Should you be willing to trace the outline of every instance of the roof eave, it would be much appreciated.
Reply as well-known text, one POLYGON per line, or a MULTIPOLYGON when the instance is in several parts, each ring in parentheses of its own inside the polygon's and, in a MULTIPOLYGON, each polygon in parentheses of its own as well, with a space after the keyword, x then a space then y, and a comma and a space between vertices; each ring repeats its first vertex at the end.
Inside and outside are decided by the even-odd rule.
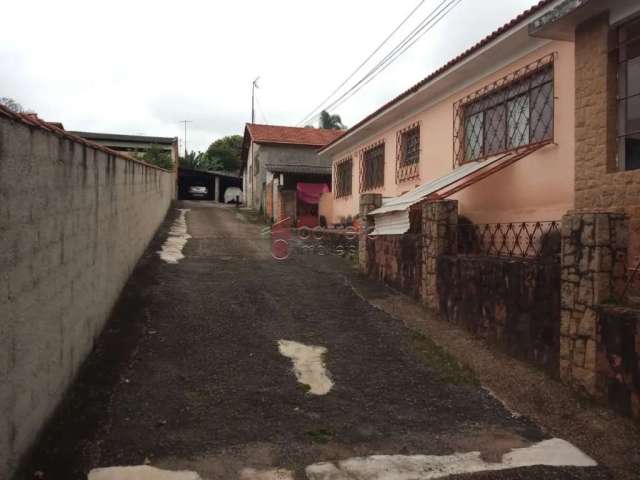
POLYGON ((459 60, 453 60, 413 86, 393 99, 373 113, 356 124, 343 135, 325 146, 318 151, 319 154, 335 154, 347 148, 343 145, 356 134, 363 131, 375 121, 388 116, 409 101, 450 76, 464 67, 475 61, 486 52, 503 43, 515 33, 524 31, 528 34, 528 27, 532 20, 552 10, 559 4, 562 0, 549 0, 541 2, 536 6, 532 7, 532 12, 523 16, 518 22, 508 28, 502 27, 470 48, 459 56, 459 60), (501 32, 493 38, 496 32, 501 32))

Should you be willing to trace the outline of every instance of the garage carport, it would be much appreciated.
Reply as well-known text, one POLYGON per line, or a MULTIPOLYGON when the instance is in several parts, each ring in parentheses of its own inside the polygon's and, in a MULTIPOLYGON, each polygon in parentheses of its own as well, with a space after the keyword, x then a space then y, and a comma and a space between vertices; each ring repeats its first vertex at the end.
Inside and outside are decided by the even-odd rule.
POLYGON ((178 170, 178 198, 182 200, 206 200, 220 202, 224 202, 224 192, 231 187, 236 187, 242 189, 242 177, 230 172, 210 171, 197 170, 180 167, 178 170), (193 186, 202 186, 207 188, 206 196, 198 197, 193 196, 188 190, 193 186))

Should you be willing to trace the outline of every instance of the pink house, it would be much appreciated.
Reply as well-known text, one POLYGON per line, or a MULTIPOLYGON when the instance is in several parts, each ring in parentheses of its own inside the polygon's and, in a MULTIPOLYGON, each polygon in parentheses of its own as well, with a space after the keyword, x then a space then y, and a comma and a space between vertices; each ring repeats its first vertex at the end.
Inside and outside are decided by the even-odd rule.
POLYGON ((562 1, 544 0, 499 29, 471 48, 357 123, 343 135, 320 150, 321 155, 331 156, 333 168, 333 201, 321 211, 334 224, 358 215, 360 196, 365 193, 382 193, 383 207, 373 212, 379 233, 405 233, 409 227, 409 207, 426 197, 458 199, 460 213, 475 223, 558 220, 574 206, 575 94, 575 55, 573 42, 532 36, 529 27, 531 23, 557 6, 562 1))

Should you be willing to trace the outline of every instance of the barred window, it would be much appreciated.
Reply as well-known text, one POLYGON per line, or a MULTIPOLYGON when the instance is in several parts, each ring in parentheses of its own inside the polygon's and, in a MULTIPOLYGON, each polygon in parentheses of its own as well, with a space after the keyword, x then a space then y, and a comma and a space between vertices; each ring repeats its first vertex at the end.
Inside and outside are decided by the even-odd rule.
POLYGON ((418 177, 419 172, 418 168, 420 152, 420 127, 417 123, 403 130, 400 130, 397 135, 397 153, 396 176, 396 182, 401 182, 418 177))
POLYGON ((489 88, 489 93, 478 94, 470 101, 461 103, 458 107, 462 132, 458 136, 462 144, 457 153, 459 163, 473 161, 552 139, 554 128, 554 75, 552 62, 541 61, 526 67, 517 75, 513 75, 496 82, 495 88, 489 88))
POLYGON ((362 192, 385 186, 384 185, 384 167, 385 145, 384 142, 368 148, 362 153, 360 173, 361 174, 360 191, 362 192))
POLYGON ((618 162, 620 170, 631 170, 640 169, 640 20, 636 20, 621 26, 618 32, 618 162))
POLYGON ((336 164, 335 171, 335 177, 334 190, 336 199, 349 196, 352 194, 352 181, 353 163, 352 158, 348 158, 336 164))

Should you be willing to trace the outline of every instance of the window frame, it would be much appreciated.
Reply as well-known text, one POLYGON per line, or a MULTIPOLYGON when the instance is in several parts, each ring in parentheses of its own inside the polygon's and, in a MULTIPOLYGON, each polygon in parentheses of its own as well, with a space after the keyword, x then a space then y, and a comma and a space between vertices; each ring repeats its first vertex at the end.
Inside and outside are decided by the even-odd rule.
POLYGON ((633 168, 628 168, 627 153, 627 138, 635 136, 640 138, 640 128, 628 131, 630 101, 637 103, 638 118, 640 118, 640 88, 634 93, 629 93, 628 68, 631 60, 636 60, 640 66, 640 34, 632 35, 625 39, 626 30, 631 26, 640 27, 640 17, 636 17, 625 22, 615 29, 615 40, 616 46, 615 51, 616 73, 617 77, 616 86, 616 164, 618 171, 635 171, 640 170, 640 163, 633 168), (628 50, 629 46, 638 48, 638 54, 634 56, 628 56, 628 50))
POLYGON ((555 137, 555 58, 558 53, 554 52, 534 62, 512 72, 508 75, 466 96, 454 104, 454 168, 470 162, 481 161, 485 159, 542 143, 553 141, 555 137), (527 102, 527 112, 526 116, 527 134, 523 133, 521 137, 527 141, 513 143, 514 137, 513 132, 521 122, 521 118, 513 115, 509 108, 518 101, 527 102), (487 129, 487 124, 504 128, 504 134, 487 135, 491 130, 487 129), (543 125, 544 131, 539 132, 541 121, 549 116, 549 122, 543 125), (468 156, 470 147, 478 152, 468 156), (540 98, 545 100, 541 107, 540 98))
POLYGON ((419 168, 421 153, 421 126, 420 122, 416 122, 396 132, 396 182, 397 184, 419 178, 419 168), (416 158, 412 161, 407 161, 409 143, 411 134, 413 139, 417 139, 417 148, 410 154, 416 158))
POLYGON ((386 153, 385 149, 386 145, 384 140, 381 140, 368 146, 360 151, 360 180, 359 191, 362 193, 384 188, 385 182, 385 159, 386 153), (367 183, 368 173, 367 169, 369 165, 374 160, 381 163, 377 169, 379 172, 379 178, 372 179, 367 183), (373 152, 382 151, 378 158, 367 158, 368 155, 373 156, 373 152))
POLYGON ((336 199, 341 198, 349 198, 353 193, 353 158, 351 155, 340 160, 334 164, 334 196, 336 199))

